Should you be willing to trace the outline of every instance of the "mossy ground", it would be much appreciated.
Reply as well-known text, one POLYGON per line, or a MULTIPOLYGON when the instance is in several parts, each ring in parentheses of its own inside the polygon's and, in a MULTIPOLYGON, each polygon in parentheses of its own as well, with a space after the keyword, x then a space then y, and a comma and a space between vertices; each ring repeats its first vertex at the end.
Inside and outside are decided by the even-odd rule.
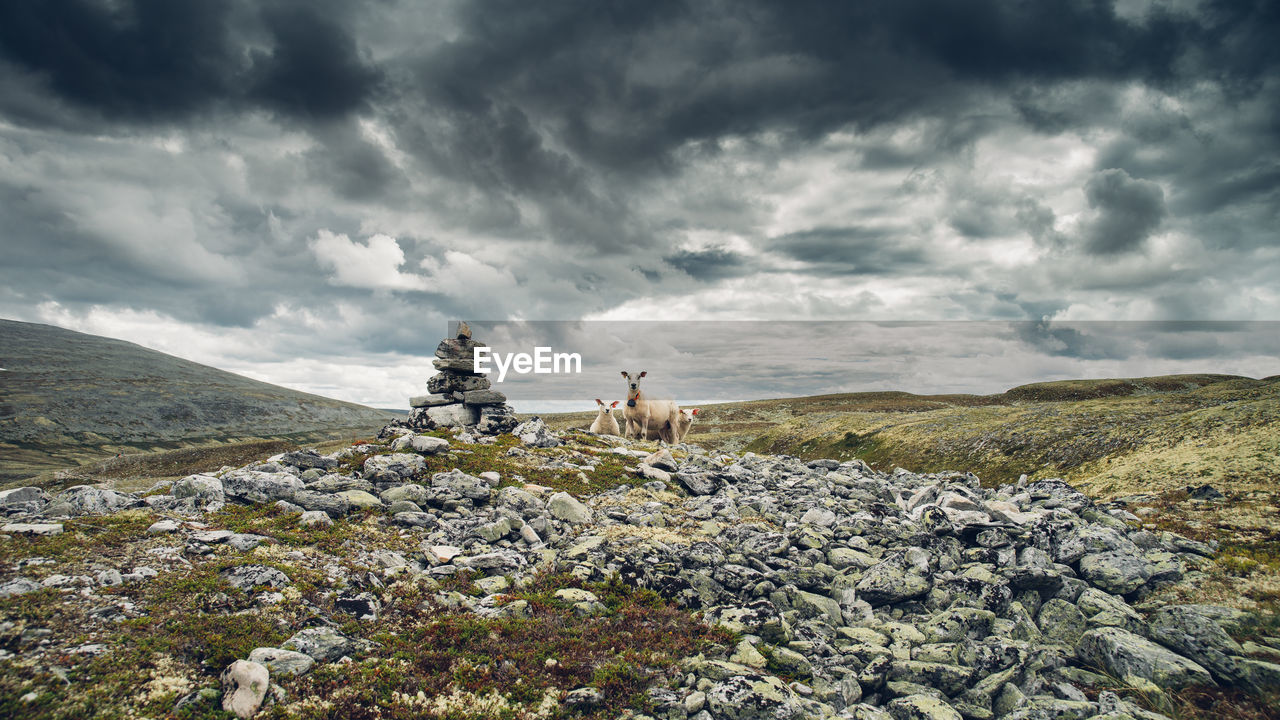
MULTIPOLYGON (((654 593, 614 582, 588 584, 568 575, 540 575, 502 600, 528 602, 528 617, 488 619, 429 603, 434 591, 479 592, 466 574, 439 581, 402 575, 386 578, 384 587, 362 585, 379 596, 384 611, 377 622, 362 622, 339 611, 334 598, 346 581, 335 579, 334 567, 348 580, 385 572, 368 554, 375 549, 414 553, 422 541, 419 533, 392 525, 384 512, 373 510, 352 515, 328 527, 299 528, 297 515, 271 506, 231 506, 202 518, 209 528, 264 535, 271 540, 248 552, 217 544, 211 556, 181 554, 181 540, 169 535, 147 535, 146 528, 160 517, 149 509, 64 521, 64 534, 48 537, 16 537, 0 542, 0 562, 12 566, 32 557, 54 561, 25 566, 22 575, 40 581, 54 574, 93 576, 105 568, 127 573, 141 565, 158 569, 161 575, 144 582, 100 589, 88 600, 76 584, 0 600, 0 648, 22 654, 0 662, 0 717, 59 718, 226 718, 216 701, 196 702, 175 713, 175 700, 198 690, 217 688, 220 670, 258 646, 276 646, 299 629, 318 623, 317 611, 339 623, 342 632, 377 643, 350 663, 319 666, 304 678, 272 678, 286 690, 282 701, 264 711, 263 717, 315 718, 418 717, 461 718, 564 717, 559 701, 565 691, 588 685, 599 688, 606 701, 587 717, 615 717, 622 708, 643 708, 645 688, 668 681, 678 660, 734 638, 665 603, 654 593), (293 581, 285 588, 248 592, 231 587, 219 574, 225 567, 262 564, 282 570, 293 581), (594 591, 608 611, 584 618, 553 596, 563 586, 594 591), (24 653, 43 637, 54 644, 34 660, 24 653), (76 649, 101 644, 101 654, 80 654, 76 649)), ((493 445, 459 445, 449 454, 425 457, 429 468, 418 481, 429 484, 431 473, 458 468, 466 472, 498 471, 504 485, 526 483, 586 494, 645 481, 625 467, 635 460, 603 451, 609 444, 586 434, 555 450, 525 450, 509 435, 493 445)), ((358 467, 367 455, 349 459, 358 467)))

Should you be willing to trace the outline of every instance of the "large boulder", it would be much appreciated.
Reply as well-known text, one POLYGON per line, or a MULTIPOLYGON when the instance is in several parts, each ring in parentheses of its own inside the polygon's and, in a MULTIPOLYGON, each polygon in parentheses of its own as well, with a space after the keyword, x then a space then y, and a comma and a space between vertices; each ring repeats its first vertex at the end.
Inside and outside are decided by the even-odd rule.
POLYGON ((102 488, 86 485, 72 487, 57 495, 51 503, 45 508, 44 513, 51 516, 69 515, 69 516, 113 513, 124 509, 145 506, 144 502, 136 496, 102 488))
POLYGON ((926 574, 921 572, 919 567, 906 562, 903 554, 897 554, 879 563, 867 570, 854 588, 862 599, 874 606, 892 604, 924 595, 932 588, 932 582, 926 574))
POLYGON ((561 440, 553 434, 539 417, 535 417, 520 424, 513 429, 512 434, 519 438, 523 444, 540 448, 556 447, 562 444, 561 440))
POLYGON ((296 492, 305 488, 304 483, 298 478, 288 473, 280 472, 267 472, 248 470, 236 470, 222 477, 222 486, 227 497, 246 502, 259 503, 266 503, 278 500, 292 500, 296 492))
POLYGON ((174 497, 179 499, 192 497, 201 502, 224 502, 226 498, 222 481, 213 475, 196 474, 186 476, 173 484, 170 489, 170 494, 174 497))
POLYGON ((403 482, 426 470, 426 462, 420 455, 407 453, 394 453, 392 454, 371 456, 365 460, 363 467, 363 475, 365 479, 378 484, 386 484, 403 482))
POLYGON ((552 516, 560 520, 574 524, 584 524, 590 522, 593 517, 592 510, 565 491, 554 494, 549 500, 547 507, 552 516))
POLYGON ((46 506, 49 500, 49 495, 39 487, 27 486, 0 491, 0 512, 38 512, 46 506))
POLYGON ((1241 647, 1212 619, 1196 611, 1195 606, 1179 605, 1160 608, 1148 620, 1150 638, 1205 667, 1220 680, 1228 684, 1247 681, 1233 656, 1244 655, 1241 647))
POLYGON ((729 678, 713 686, 706 694, 708 706, 715 717, 727 720, 790 720, 805 717, 805 709, 794 692, 777 677, 752 674, 745 674, 729 678))
POLYGON ((1079 559, 1080 574, 1083 578, 1096 587, 1112 594, 1125 595, 1136 590, 1147 582, 1152 574, 1151 564, 1139 554, 1115 551, 1086 554, 1079 559))
POLYGON ((1118 627, 1104 627, 1085 632, 1076 648, 1076 655, 1083 663, 1100 669, 1124 681, 1139 684, 1143 681, 1149 681, 1162 688, 1177 689, 1193 685, 1214 685, 1211 675, 1202 666, 1140 636, 1118 627))
POLYGON ((463 497, 479 502, 485 502, 490 498, 491 483, 485 478, 470 475, 456 468, 447 472, 436 473, 432 478, 431 484, 433 488, 443 488, 463 497))
POLYGON ((282 647, 287 650, 293 650, 304 654, 320 662, 334 662, 355 649, 355 641, 328 627, 315 627, 305 629, 296 633, 283 643, 282 647))

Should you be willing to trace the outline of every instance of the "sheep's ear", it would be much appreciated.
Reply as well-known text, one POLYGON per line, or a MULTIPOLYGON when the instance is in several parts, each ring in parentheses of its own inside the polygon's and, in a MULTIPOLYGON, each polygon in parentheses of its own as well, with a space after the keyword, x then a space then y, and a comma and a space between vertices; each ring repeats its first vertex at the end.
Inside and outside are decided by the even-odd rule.
POLYGON ((625 378, 629 379, 629 377, 628 373, 624 370, 625 371, 621 371, 621 375, 625 378))
POLYGON ((647 375, 647 371, 641 371, 641 373, 639 375, 640 378, 646 377, 647 375))
POLYGON ((594 401, 599 405, 603 405, 604 403, 598 398, 594 401))
POLYGON ((691 410, 691 414, 695 416, 699 413, 699 408, 695 408, 691 410))
POLYGON ((619 403, 619 401, 613 401, 610 406, 611 407, 616 408, 619 403))

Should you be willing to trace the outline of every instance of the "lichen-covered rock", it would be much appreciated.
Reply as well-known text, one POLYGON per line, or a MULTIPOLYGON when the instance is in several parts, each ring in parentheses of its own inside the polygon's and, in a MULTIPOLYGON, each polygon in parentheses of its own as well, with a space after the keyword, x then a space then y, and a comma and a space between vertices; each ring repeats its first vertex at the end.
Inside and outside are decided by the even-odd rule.
POLYGON ((1092 630, 1084 634, 1076 648, 1076 655, 1083 662, 1128 682, 1149 681, 1162 688, 1176 689, 1192 685, 1215 685, 1210 675, 1202 666, 1138 635, 1117 627, 1105 627, 1092 630))
POLYGON ((730 720, 790 720, 804 717, 804 707, 791 689, 776 677, 753 674, 745 674, 729 678, 711 687, 707 692, 707 704, 715 717, 730 720))
POLYGON ((316 627, 302 630, 296 633, 282 644, 283 649, 296 651, 304 654, 320 662, 331 662, 337 660, 353 651, 355 647, 354 641, 331 628, 327 627, 316 627))
POLYGON ((881 562, 867 570, 855 587, 859 596, 874 606, 893 604, 923 595, 929 591, 932 586, 930 578, 907 565, 899 554, 881 562))
POLYGON ((380 493, 381 499, 388 504, 400 501, 408 501, 420 506, 425 505, 430 497, 428 490, 421 485, 409 483, 385 490, 380 493))
POLYGON ((50 516, 100 514, 112 513, 120 510, 146 505, 143 501, 134 495, 122 493, 107 489, 86 485, 82 485, 69 488, 56 496, 44 510, 44 514, 50 516))
POLYGON ((1051 598, 1041 606, 1037 619, 1037 624, 1044 636, 1050 640, 1074 647, 1081 637, 1089 628, 1086 618, 1075 605, 1057 598, 1051 598))
POLYGON ((16 512, 20 511, 34 513, 39 512, 49 501, 49 495, 39 487, 27 486, 0 491, 0 512, 16 512))
POLYGON ((363 465, 363 474, 364 478, 376 484, 381 483, 396 483, 406 481, 427 470, 425 461, 420 455, 407 453, 394 453, 385 455, 375 455, 366 459, 363 465))
POLYGON ((535 417, 518 425, 512 430, 512 434, 519 438, 523 444, 540 448, 547 448, 558 447, 563 442, 551 432, 540 418, 535 417))
POLYGON ((490 496, 492 484, 484 478, 470 475, 456 468, 447 472, 436 473, 432 478, 432 488, 443 488, 463 497, 479 502, 487 502, 490 496))
POLYGON ((279 588, 287 586, 291 583, 287 575, 278 569, 261 565, 244 565, 225 569, 219 575, 233 586, 245 590, 251 590, 262 586, 279 588))
POLYGON ((1079 559, 1080 574, 1083 578, 1096 587, 1112 594, 1125 595, 1138 589, 1150 579, 1152 572, 1151 564, 1140 555, 1122 552, 1087 553, 1079 559))
POLYGON ((396 439, 391 445, 392 451, 399 452, 407 450, 427 455, 435 455, 448 452, 450 448, 450 441, 440 438, 426 435, 406 434, 396 439))
POLYGON ((762 599, 743 606, 734 606, 714 608, 707 612, 707 621, 713 624, 719 624, 734 632, 757 635, 767 642, 775 644, 784 644, 792 640, 792 628, 772 602, 762 599))
POLYGON ((379 498, 363 490, 348 490, 335 494, 339 497, 344 499, 352 508, 359 509, 369 509, 382 507, 383 503, 379 498))
POLYGON ((560 520, 574 524, 583 524, 591 522, 593 515, 591 509, 566 492, 560 492, 551 496, 548 502, 547 507, 552 516, 560 520))
POLYGON ((315 663, 315 659, 303 653, 281 648, 267 647, 260 647, 250 651, 249 660, 260 664, 266 667, 273 676, 297 676, 309 672, 315 663))
POLYGON ((282 499, 292 501, 298 491, 305 489, 305 484, 296 476, 283 472, 266 472, 250 470, 236 470, 222 477, 221 481, 226 497, 248 502, 260 504, 282 499))
POLYGON ((320 454, 312 450, 305 450, 284 453, 278 460, 283 464, 289 465, 303 470, 311 469, 329 470, 338 467, 338 460, 320 454))
POLYGON ((1219 679, 1229 684, 1244 682, 1246 678, 1233 657, 1243 655, 1241 647, 1214 621, 1195 610, 1194 606, 1179 605, 1160 608, 1148 620, 1149 632, 1147 637, 1205 667, 1219 679))
POLYGON ((885 707, 894 720, 962 720, 962 716, 950 705, 941 699, 925 694, 913 694, 891 700, 885 707))
POLYGON ((0 598, 5 598, 37 591, 41 589, 41 584, 28 578, 22 577, 18 577, 6 581, 0 582, 0 598))

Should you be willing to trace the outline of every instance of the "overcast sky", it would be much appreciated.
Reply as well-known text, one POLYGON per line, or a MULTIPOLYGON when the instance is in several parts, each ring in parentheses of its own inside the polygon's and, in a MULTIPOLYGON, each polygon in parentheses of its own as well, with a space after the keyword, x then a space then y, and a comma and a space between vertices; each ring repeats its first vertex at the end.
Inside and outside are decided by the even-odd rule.
MULTIPOLYGON (((1280 320, 1280 4, 1273 1, 1115 0, 816 2, 371 2, 171 0, 3 0, 0 11, 0 316, 113 336, 286 386, 381 406, 403 406, 431 372, 428 358, 451 318, 566 320, 1280 320)), ((1108 373, 1254 370, 1229 341, 1187 356, 1173 343, 1148 343, 1108 373)), ((906 374, 902 390, 941 390, 942 380, 906 374)), ((832 390, 817 379, 796 392, 832 390)), ((1074 357, 1070 343, 1044 357, 1074 357)))

